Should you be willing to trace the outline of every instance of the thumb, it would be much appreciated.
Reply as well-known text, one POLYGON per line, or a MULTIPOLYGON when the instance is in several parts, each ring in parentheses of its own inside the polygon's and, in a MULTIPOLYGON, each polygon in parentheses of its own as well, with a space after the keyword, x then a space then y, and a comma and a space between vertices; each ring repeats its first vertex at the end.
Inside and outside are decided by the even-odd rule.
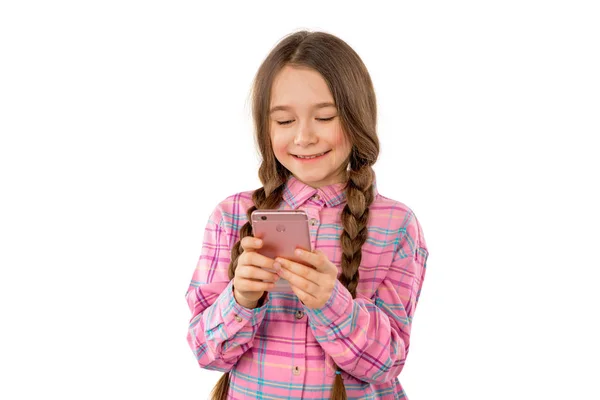
POLYGON ((313 252, 317 255, 323 258, 324 262, 322 266, 318 269, 322 272, 327 273, 331 272, 332 274, 334 271, 337 277, 338 270, 336 266, 332 263, 324 252, 319 249, 317 249, 313 252))
POLYGON ((320 249, 316 249, 314 252, 315 254, 319 256, 323 256, 324 258, 328 260, 328 258, 326 254, 321 250, 320 249))

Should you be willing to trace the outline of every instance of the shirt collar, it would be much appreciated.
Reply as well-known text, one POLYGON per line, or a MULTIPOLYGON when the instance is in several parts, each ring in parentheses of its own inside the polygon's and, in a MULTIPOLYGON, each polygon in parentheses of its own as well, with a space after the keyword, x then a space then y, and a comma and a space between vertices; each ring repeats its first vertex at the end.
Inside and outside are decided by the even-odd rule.
MULTIPOLYGON (((285 185, 283 193, 283 198, 292 209, 296 209, 313 196, 318 195, 320 200, 325 203, 327 207, 334 207, 346 201, 346 192, 345 194, 346 183, 338 183, 325 186, 316 189, 302 182, 292 175, 291 174, 285 185)), ((377 194, 376 186, 374 181, 374 195, 377 194)))

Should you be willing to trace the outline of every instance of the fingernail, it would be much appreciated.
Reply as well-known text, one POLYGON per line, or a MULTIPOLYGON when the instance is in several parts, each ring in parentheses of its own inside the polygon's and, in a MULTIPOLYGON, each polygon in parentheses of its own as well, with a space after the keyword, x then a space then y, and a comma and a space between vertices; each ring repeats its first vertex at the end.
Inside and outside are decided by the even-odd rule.
POLYGON ((303 250, 300 249, 296 249, 295 251, 296 255, 301 256, 303 254, 303 250))
POLYGON ((279 262, 275 262, 273 265, 273 267, 278 273, 281 269, 281 264, 279 262))

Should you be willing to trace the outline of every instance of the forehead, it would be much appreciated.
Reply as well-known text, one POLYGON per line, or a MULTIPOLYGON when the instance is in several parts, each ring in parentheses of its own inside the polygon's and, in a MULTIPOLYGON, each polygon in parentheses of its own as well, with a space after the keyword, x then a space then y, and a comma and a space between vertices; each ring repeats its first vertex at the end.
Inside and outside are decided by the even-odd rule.
POLYGON ((273 82, 271 93, 271 99, 270 103, 271 107, 278 106, 286 106, 303 108, 326 102, 334 103, 332 95, 323 77, 316 71, 310 68, 285 66, 276 76, 273 82))

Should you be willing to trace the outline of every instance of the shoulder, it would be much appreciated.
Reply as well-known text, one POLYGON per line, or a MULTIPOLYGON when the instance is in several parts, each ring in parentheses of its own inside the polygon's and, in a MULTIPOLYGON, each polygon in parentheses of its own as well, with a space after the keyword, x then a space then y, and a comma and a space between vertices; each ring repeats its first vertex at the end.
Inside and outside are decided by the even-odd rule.
POLYGON ((416 243, 418 247, 426 248, 425 240, 422 227, 415 213, 409 206, 402 202, 384 196, 378 193, 373 202, 369 208, 370 214, 370 225, 374 223, 377 225, 387 224, 389 228, 398 232, 399 236, 407 236, 416 243))
POLYGON ((210 216, 210 220, 223 228, 238 230, 247 220, 246 212, 253 205, 252 196, 254 190, 235 193, 228 196, 219 202, 213 210, 210 216))
POLYGON ((386 218, 391 219, 392 226, 393 225, 401 228, 406 226, 416 219, 415 214, 411 208, 404 203, 384 196, 378 193, 370 207, 369 206, 370 213, 373 217, 386 218))

